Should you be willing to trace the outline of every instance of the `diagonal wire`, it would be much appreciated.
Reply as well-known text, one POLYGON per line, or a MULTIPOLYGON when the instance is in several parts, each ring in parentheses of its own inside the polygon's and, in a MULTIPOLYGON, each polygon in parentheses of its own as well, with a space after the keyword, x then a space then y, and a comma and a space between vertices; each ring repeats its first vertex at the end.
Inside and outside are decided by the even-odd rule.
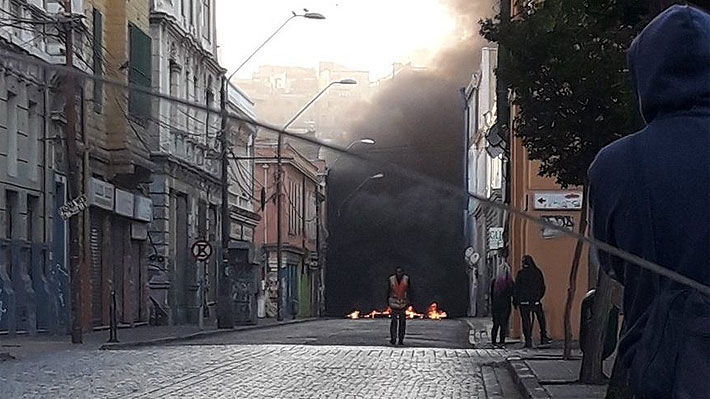
POLYGON ((345 156, 385 168, 393 172, 420 182, 434 186, 447 195, 463 198, 472 198, 492 208, 509 213, 583 242, 598 250, 602 251, 688 287, 692 288, 710 297, 710 287, 674 271, 606 243, 544 220, 513 206, 496 201, 474 193, 468 193, 465 189, 403 167, 394 163, 382 161, 360 154, 351 151, 343 147, 325 142, 318 139, 293 133, 271 124, 266 123, 243 117, 238 114, 211 108, 157 92, 138 85, 121 82, 91 75, 77 69, 61 65, 52 64, 26 55, 0 50, 0 56, 6 58, 41 66, 47 69, 65 73, 72 76, 100 81, 105 84, 142 93, 176 103, 215 113, 225 118, 249 124, 278 134, 337 152, 345 156))

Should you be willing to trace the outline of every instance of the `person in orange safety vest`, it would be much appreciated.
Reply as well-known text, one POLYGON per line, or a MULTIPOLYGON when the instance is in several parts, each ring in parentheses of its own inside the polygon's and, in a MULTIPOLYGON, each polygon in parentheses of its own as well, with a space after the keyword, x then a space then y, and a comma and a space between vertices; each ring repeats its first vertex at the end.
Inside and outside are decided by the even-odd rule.
POLYGON ((408 275, 404 274, 403 268, 399 266, 395 269, 395 274, 391 275, 388 280, 388 304, 391 309, 390 342, 393 346, 397 341, 399 345, 403 345, 406 328, 406 315, 405 311, 410 304, 410 299, 411 283, 408 275))

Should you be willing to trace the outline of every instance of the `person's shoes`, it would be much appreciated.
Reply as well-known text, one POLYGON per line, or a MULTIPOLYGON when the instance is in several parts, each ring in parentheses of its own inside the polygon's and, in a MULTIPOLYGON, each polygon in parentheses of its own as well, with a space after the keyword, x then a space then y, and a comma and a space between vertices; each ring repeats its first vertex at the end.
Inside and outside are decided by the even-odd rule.
POLYGON ((541 345, 547 345, 551 344, 552 340, 548 337, 547 336, 543 336, 541 339, 541 345))
POLYGON ((526 342, 524 346, 524 348, 532 348, 532 342, 526 342))
POLYGON ((399 346, 404 346, 403 340, 402 342, 401 339, 398 343, 399 346))
POLYGON ((394 339, 392 339, 389 341, 391 345, 395 345, 396 344, 396 340, 394 339))

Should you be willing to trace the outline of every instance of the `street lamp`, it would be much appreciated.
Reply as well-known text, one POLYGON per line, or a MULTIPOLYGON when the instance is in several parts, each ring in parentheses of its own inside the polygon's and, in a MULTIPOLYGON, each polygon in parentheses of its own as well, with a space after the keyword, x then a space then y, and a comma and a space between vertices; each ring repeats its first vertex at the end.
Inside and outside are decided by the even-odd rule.
POLYGON ((227 131, 227 99, 229 82, 240 69, 249 61, 289 22, 298 17, 315 20, 322 20, 326 18, 322 14, 307 11, 303 14, 294 13, 263 42, 226 78, 222 75, 220 94, 221 132, 220 138, 221 154, 221 177, 222 227, 221 231, 222 239, 222 266, 220 270, 218 282, 217 323, 219 328, 234 328, 234 316, 231 305, 232 289, 231 278, 227 278, 229 270, 229 258, 228 254, 231 230, 231 219, 229 207, 229 189, 228 170, 229 166, 228 149, 229 143, 227 131))
POLYGON ((354 197, 357 192, 361 189, 370 181, 384 178, 384 173, 378 173, 369 177, 368 177, 349 194, 343 201, 338 208, 337 214, 339 218, 341 215, 342 208, 354 197))
MULTIPOLYGON (((346 147, 345 152, 346 152, 355 146, 355 145, 360 144, 372 145, 376 144, 376 140, 369 138, 361 138, 363 139, 356 140, 352 142, 346 147)), ((337 156, 328 169, 329 170, 333 168, 339 160, 341 158, 342 154, 337 156)))
MULTIPOLYGON (((282 305, 282 294, 283 288, 281 282, 282 254, 283 245, 282 234, 282 209, 283 205, 282 196, 282 181, 283 171, 282 158, 283 134, 279 132, 277 144, 277 166, 276 175, 277 209, 277 277, 278 281, 277 302, 277 320, 283 320, 281 305, 282 305)), ((318 93, 306 104, 282 127, 283 132, 300 117, 312 104, 332 86, 337 84, 342 85, 353 85, 358 83, 353 79, 343 79, 331 82, 318 93)))

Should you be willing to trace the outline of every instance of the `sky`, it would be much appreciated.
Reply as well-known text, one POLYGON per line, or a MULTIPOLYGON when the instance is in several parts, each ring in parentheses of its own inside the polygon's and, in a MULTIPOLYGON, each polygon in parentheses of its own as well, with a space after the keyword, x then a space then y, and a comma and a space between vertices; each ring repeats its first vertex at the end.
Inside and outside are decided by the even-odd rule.
POLYGON ((391 71, 393 62, 409 62, 424 67, 439 47, 455 35, 456 18, 440 0, 216 0, 217 29, 220 63, 231 72, 240 64, 290 16, 292 11, 303 13, 303 8, 326 15, 326 20, 311 20, 303 18, 294 18, 239 71, 237 78, 248 78, 258 66, 267 64, 293 66, 317 67, 319 61, 332 61, 353 69, 370 71, 371 80, 383 77, 391 71))

